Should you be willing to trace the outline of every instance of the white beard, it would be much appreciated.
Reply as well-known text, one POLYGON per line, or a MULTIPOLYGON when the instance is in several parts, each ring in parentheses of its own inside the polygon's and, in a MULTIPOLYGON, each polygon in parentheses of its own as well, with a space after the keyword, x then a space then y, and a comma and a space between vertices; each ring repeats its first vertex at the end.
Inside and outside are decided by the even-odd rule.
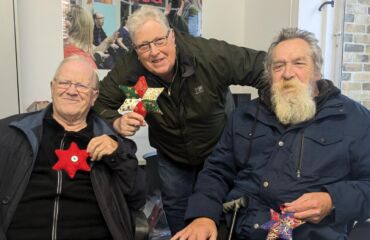
POLYGON ((311 85, 308 87, 297 79, 292 79, 277 83, 272 83, 272 94, 271 98, 273 109, 277 117, 282 124, 286 125, 293 124, 297 124, 309 120, 313 118, 316 112, 316 104, 313 98, 313 88, 311 85))

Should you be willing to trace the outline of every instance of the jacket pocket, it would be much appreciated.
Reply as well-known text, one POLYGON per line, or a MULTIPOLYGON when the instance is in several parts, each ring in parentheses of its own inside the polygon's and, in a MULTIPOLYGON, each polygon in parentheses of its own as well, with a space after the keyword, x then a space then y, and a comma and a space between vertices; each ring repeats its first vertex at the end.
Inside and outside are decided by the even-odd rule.
POLYGON ((267 146, 271 146, 273 139, 273 133, 267 128, 262 127, 259 125, 254 132, 252 128, 242 131, 236 131, 234 138, 234 148, 233 150, 236 162, 239 168, 244 168, 253 165, 257 164, 261 164, 261 157, 265 156, 268 151, 267 146))
POLYGON ((344 138, 343 131, 336 126, 324 126, 326 127, 308 128, 304 134, 304 145, 302 167, 302 176, 324 176, 337 178, 341 178, 349 171, 348 158, 348 147, 344 138))

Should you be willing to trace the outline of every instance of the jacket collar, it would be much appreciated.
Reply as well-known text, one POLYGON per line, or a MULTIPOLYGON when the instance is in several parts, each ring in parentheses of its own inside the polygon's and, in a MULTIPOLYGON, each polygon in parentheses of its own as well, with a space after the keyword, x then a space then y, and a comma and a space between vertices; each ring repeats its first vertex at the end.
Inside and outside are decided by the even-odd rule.
MULTIPOLYGON (((17 128, 21 130, 26 136, 32 148, 33 153, 37 154, 38 150, 42 137, 42 129, 43 121, 46 116, 52 112, 52 103, 50 103, 45 109, 41 111, 27 116, 20 120, 15 121, 10 123, 9 125, 17 128)), ((88 115, 88 121, 92 123, 94 136, 98 136, 104 134, 114 136, 118 138, 117 134, 115 133, 103 119, 99 118, 95 112, 91 110, 88 115)))
POLYGON ((179 64, 181 68, 182 78, 187 78, 195 73, 196 65, 196 59, 194 55, 192 55, 192 53, 191 49, 189 49, 185 43, 191 41, 191 39, 185 39, 188 38, 192 38, 192 37, 174 29, 176 38, 177 57, 179 60, 179 64))

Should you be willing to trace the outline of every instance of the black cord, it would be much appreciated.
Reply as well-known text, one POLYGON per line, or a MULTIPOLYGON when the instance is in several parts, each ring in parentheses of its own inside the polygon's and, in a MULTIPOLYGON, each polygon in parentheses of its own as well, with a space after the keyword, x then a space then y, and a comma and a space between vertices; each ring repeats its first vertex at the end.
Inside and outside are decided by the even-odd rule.
POLYGON ((332 1, 327 1, 321 4, 319 8, 318 9, 320 12, 324 6, 328 4, 330 4, 333 8, 334 6, 334 0, 330 0, 332 1))

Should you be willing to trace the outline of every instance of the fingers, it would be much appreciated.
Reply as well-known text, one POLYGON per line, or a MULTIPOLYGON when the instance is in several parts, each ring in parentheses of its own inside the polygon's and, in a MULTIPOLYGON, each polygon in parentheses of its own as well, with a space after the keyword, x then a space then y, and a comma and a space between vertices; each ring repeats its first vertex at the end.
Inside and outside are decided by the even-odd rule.
POLYGON ((196 219, 185 228, 174 235, 171 239, 172 240, 216 240, 217 236, 217 229, 216 225, 214 221, 208 218, 203 217, 201 218, 196 219))
POLYGON ((309 199, 307 199, 307 197, 305 194, 303 195, 294 201, 293 201, 289 203, 285 203, 284 206, 284 211, 293 212, 298 212, 303 211, 309 208, 310 207, 306 205, 309 204, 309 199), (308 200, 308 204, 307 202, 308 200))
POLYGON ((191 233, 192 232, 188 230, 191 230, 188 228, 186 228, 176 233, 171 239, 172 240, 179 240, 190 239, 191 233))
POLYGON ((118 143, 110 137, 106 135, 102 135, 102 136, 95 137, 91 139, 87 147, 87 151, 90 155, 91 156, 91 160, 94 161, 101 160, 104 156, 112 154, 117 148, 118 147, 118 143))
POLYGON ((113 124, 114 127, 121 135, 126 136, 132 136, 139 130, 141 126, 145 126, 144 117, 141 115, 137 113, 133 112, 130 112, 125 114, 121 117, 115 120, 113 124))
POLYGON ((284 211, 289 212, 294 212, 294 218, 300 219, 311 222, 316 223, 320 222, 324 218, 331 212, 333 206, 331 196, 326 192, 314 192, 312 193, 308 193, 304 194, 296 200, 289 203, 284 203, 284 211))

